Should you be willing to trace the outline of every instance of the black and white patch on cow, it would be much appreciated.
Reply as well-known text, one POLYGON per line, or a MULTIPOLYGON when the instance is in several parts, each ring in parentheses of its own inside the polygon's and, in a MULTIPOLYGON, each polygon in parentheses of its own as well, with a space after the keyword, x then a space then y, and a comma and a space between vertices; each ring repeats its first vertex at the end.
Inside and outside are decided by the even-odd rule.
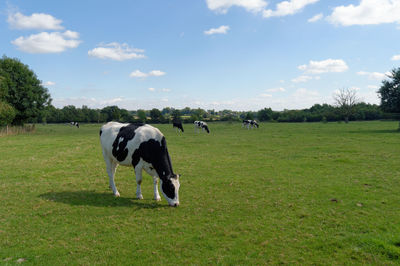
POLYGON ((135 173, 137 185, 136 196, 139 199, 143 199, 141 190, 142 172, 144 170, 153 177, 154 191, 154 199, 158 201, 161 200, 158 190, 158 180, 160 180, 160 185, 162 193, 167 200, 170 206, 179 206, 179 175, 173 173, 171 160, 168 151, 165 138, 161 132, 156 128, 146 124, 123 124, 116 122, 110 122, 102 126, 100 133, 100 138, 104 160, 105 160, 110 186, 115 196, 120 196, 114 182, 115 171, 118 165, 127 166, 133 166, 135 173))
POLYGON ((79 123, 77 122, 70 122, 71 127, 72 126, 77 126, 75 127, 79 128, 79 123))
POLYGON ((201 131, 205 130, 208 133, 210 133, 207 123, 202 121, 194 121, 194 126, 195 132, 197 132, 201 130, 201 131))
POLYGON ((182 122, 173 122, 173 128, 174 128, 179 131, 181 132, 185 132, 184 131, 183 127, 182 122))
POLYGON ((254 120, 243 120, 242 128, 243 127, 247 127, 247 129, 252 128, 254 127, 259 128, 259 124, 254 120))

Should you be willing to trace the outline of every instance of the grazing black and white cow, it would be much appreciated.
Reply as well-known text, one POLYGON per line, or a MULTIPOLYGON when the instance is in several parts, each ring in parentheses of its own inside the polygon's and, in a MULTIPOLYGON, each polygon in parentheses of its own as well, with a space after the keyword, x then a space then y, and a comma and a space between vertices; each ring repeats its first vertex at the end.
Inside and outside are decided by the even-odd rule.
POLYGON ((249 130, 250 126, 251 128, 255 127, 259 128, 259 124, 254 120, 243 120, 242 128, 243 127, 247 127, 249 130))
POLYGON ((207 123, 202 121, 194 121, 195 132, 196 132, 201 129, 202 130, 204 130, 208 132, 206 133, 210 133, 207 123))
POLYGON ((183 127, 182 122, 173 122, 173 128, 175 128, 180 131, 183 132, 184 132, 184 131, 183 127))
POLYGON ((72 126, 77 126, 75 127, 79 128, 79 123, 77 122, 70 122, 71 127, 72 126))
POLYGON ((113 193, 116 197, 120 196, 114 182, 114 176, 118 165, 129 166, 133 166, 135 173, 137 185, 136 196, 139 199, 143 199, 141 190, 142 174, 142 170, 144 170, 153 177, 154 191, 154 199, 158 201, 161 200, 158 190, 158 180, 159 178, 162 193, 167 200, 169 205, 175 207, 179 205, 179 196, 178 194, 180 185, 179 180, 179 175, 174 174, 170 157, 168 151, 165 138, 161 132, 156 128, 146 124, 123 124, 116 122, 109 122, 101 127, 100 134, 103 155, 109 177, 109 183, 113 193))

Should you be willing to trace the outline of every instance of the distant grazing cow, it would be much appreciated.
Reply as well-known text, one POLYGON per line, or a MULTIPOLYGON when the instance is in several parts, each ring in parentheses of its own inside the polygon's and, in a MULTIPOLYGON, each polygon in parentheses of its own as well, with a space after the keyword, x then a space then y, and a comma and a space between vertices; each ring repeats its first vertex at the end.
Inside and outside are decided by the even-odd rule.
POLYGON ((195 128, 195 132, 196 132, 201 129, 202 130, 204 130, 208 132, 206 133, 210 133, 207 123, 202 121, 195 121, 194 124, 195 128))
POLYGON ((79 123, 77 122, 70 122, 71 127, 72 126, 77 126, 75 127, 79 128, 79 123))
POLYGON ((259 128, 259 124, 254 120, 243 120, 242 128, 243 127, 247 127, 249 130, 250 126, 251 128, 255 127, 259 128))
POLYGON ((109 183, 113 193, 116 197, 120 196, 114 182, 114 176, 118 165, 129 166, 133 166, 135 172, 137 185, 136 196, 139 199, 143 199, 141 190, 142 174, 143 169, 153 177, 154 191, 154 199, 158 201, 161 200, 158 190, 158 178, 160 181, 160 185, 162 193, 167 200, 169 205, 175 207, 179 205, 179 196, 178 194, 180 185, 179 180, 179 176, 173 173, 171 161, 168 151, 165 138, 161 132, 156 128, 146 124, 123 124, 116 122, 109 122, 101 127, 100 134, 103 155, 109 177, 109 183))
POLYGON ((173 122, 173 129, 175 126, 176 129, 182 132, 184 132, 184 131, 183 127, 182 122, 173 122))

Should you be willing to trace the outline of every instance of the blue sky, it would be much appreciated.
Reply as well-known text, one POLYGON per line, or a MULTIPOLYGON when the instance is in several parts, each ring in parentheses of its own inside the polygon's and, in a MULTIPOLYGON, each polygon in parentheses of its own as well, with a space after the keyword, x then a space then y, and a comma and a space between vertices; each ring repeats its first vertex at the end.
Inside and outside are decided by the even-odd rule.
POLYGON ((341 88, 354 88, 361 100, 371 103, 380 103, 376 92, 388 72, 400 64, 400 0, 287 0, 179 0, 113 1, 26 1, 9 0, 0 2, 0 54, 19 59, 30 67, 48 89, 53 99, 53 105, 60 107, 71 104, 79 107, 86 105, 92 108, 101 108, 108 105, 114 105, 131 110, 169 107, 180 108, 186 107, 210 109, 253 110, 269 107, 275 110, 308 108, 317 103, 333 103, 333 94, 341 88))

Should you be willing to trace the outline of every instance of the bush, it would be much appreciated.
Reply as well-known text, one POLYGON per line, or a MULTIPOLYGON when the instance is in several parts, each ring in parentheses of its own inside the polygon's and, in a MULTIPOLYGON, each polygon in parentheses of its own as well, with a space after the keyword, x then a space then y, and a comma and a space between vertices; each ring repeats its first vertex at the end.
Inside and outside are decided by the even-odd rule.
POLYGON ((9 125, 14 119, 16 115, 16 112, 14 108, 10 105, 4 102, 0 102, 0 126, 3 125, 9 125))

